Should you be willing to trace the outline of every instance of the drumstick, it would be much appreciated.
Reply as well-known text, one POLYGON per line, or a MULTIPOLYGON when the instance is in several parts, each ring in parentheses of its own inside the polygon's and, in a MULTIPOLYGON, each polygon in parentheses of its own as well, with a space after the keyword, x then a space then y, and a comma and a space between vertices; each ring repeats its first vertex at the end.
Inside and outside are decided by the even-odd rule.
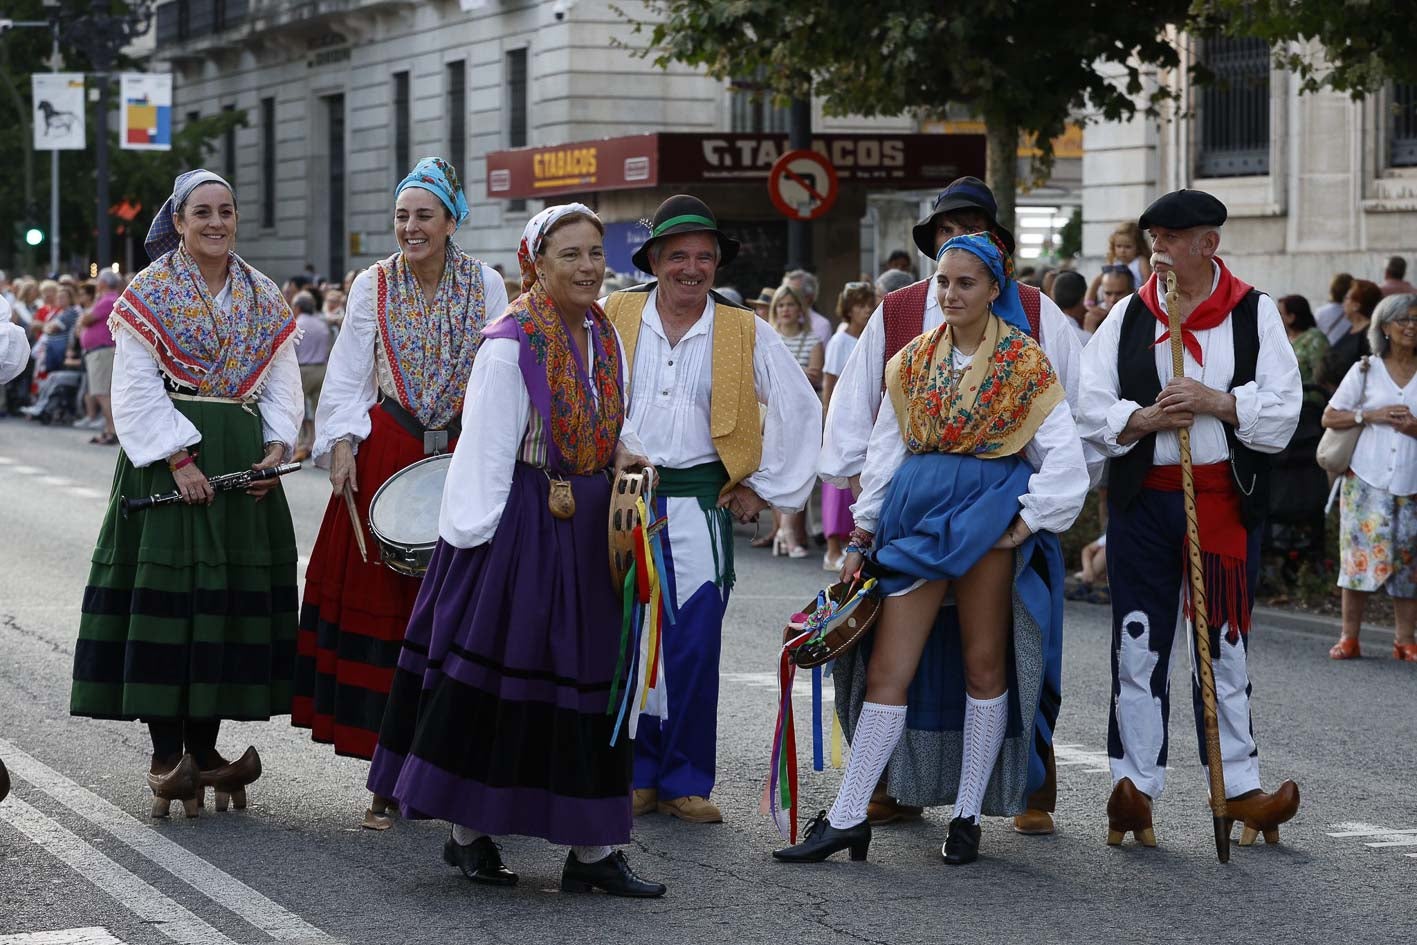
POLYGON ((353 529, 362 562, 368 564, 367 548, 360 520, 351 489, 346 481, 343 490, 343 495, 346 507, 353 529))

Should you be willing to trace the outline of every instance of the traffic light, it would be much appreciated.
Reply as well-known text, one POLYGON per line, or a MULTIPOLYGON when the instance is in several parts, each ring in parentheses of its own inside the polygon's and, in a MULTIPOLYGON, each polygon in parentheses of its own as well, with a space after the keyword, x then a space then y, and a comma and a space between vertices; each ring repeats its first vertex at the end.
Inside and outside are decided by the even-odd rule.
POLYGON ((25 242, 28 246, 35 247, 44 242, 45 234, 43 230, 36 226, 31 226, 26 229, 24 236, 25 242))

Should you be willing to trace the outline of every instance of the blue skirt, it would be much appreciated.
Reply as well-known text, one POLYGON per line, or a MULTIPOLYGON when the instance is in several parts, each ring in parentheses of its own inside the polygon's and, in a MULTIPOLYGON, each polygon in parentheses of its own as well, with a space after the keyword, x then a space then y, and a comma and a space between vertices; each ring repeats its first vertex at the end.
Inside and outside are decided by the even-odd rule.
MULTIPOLYGON (((969 571, 997 542, 1019 511, 1033 469, 1019 456, 988 460, 952 454, 911 454, 896 473, 884 499, 873 558, 884 594, 904 590, 919 580, 957 579, 969 571)), ((1028 794, 1043 784, 1045 769, 1043 756, 1050 745, 1060 703, 1064 567, 1057 536, 1044 532, 1030 536, 1015 552, 1013 626, 1006 666, 1009 690, 1009 718, 1005 742, 985 796, 984 814, 1009 815, 1024 811, 1028 794)), ((935 807, 952 803, 957 791, 962 742, 965 691, 957 609, 952 604, 941 609, 907 695, 907 730, 889 764, 889 792, 904 803, 935 807)), ((864 697, 873 633, 860 646, 838 659, 834 674, 838 711, 848 736, 852 736, 864 697)))

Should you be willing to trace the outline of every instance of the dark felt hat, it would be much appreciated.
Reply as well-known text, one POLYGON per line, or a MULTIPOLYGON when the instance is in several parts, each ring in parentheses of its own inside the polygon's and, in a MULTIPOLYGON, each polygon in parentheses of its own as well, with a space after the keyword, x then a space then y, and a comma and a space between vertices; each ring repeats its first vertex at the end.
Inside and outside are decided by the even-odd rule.
POLYGON ((1203 226, 1216 227, 1223 225, 1227 218, 1227 209, 1221 201, 1211 194, 1199 190, 1183 189, 1162 196, 1152 203, 1139 218, 1138 225, 1144 230, 1157 227, 1167 229, 1180 230, 1203 226))
POLYGON ((715 234, 720 248, 719 268, 725 266, 735 258, 740 247, 740 243, 728 236, 719 229, 713 213, 703 201, 691 195, 675 195, 665 200, 656 211, 651 224, 651 235, 631 258, 634 264, 641 272, 651 272, 648 249, 655 241, 666 236, 694 232, 709 232, 715 234))
POLYGON ((1016 246, 1014 234, 997 222, 997 203, 989 187, 977 177, 968 176, 957 179, 948 185, 936 198, 929 213, 919 221, 912 231, 914 243, 921 252, 933 259, 935 255, 935 221, 939 215, 961 209, 969 209, 983 212, 988 218, 991 228, 1000 238, 1009 254, 1014 254, 1016 246))

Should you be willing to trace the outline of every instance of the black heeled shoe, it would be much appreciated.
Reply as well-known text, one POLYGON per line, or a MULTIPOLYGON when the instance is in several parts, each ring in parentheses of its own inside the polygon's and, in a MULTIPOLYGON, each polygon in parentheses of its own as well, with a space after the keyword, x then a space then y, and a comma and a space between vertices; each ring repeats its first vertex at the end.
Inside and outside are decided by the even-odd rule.
POLYGON ((802 842, 792 846, 773 851, 772 856, 781 862, 813 863, 820 862, 842 849, 849 849, 851 861, 865 861, 871 838, 871 827, 868 819, 864 819, 859 823, 849 828, 839 829, 832 826, 827 819, 827 814, 824 809, 808 822, 802 842))
POLYGON ((603 859, 592 863, 581 863, 572 850, 568 852, 561 879, 560 890, 566 893, 588 893, 598 888, 610 895, 637 898, 654 898, 663 896, 668 889, 664 884, 643 880, 631 868, 623 851, 616 850, 603 859))
POLYGON ((942 854, 945 862, 950 865, 963 865, 977 861, 981 831, 976 818, 957 817, 951 820, 947 837, 942 849, 942 854))
POLYGON ((450 837, 445 843, 443 850, 444 861, 449 865, 459 869, 468 879, 483 884, 501 886, 512 886, 518 882, 518 874, 506 868, 501 859, 498 846, 488 836, 483 836, 466 845, 459 844, 450 837))

